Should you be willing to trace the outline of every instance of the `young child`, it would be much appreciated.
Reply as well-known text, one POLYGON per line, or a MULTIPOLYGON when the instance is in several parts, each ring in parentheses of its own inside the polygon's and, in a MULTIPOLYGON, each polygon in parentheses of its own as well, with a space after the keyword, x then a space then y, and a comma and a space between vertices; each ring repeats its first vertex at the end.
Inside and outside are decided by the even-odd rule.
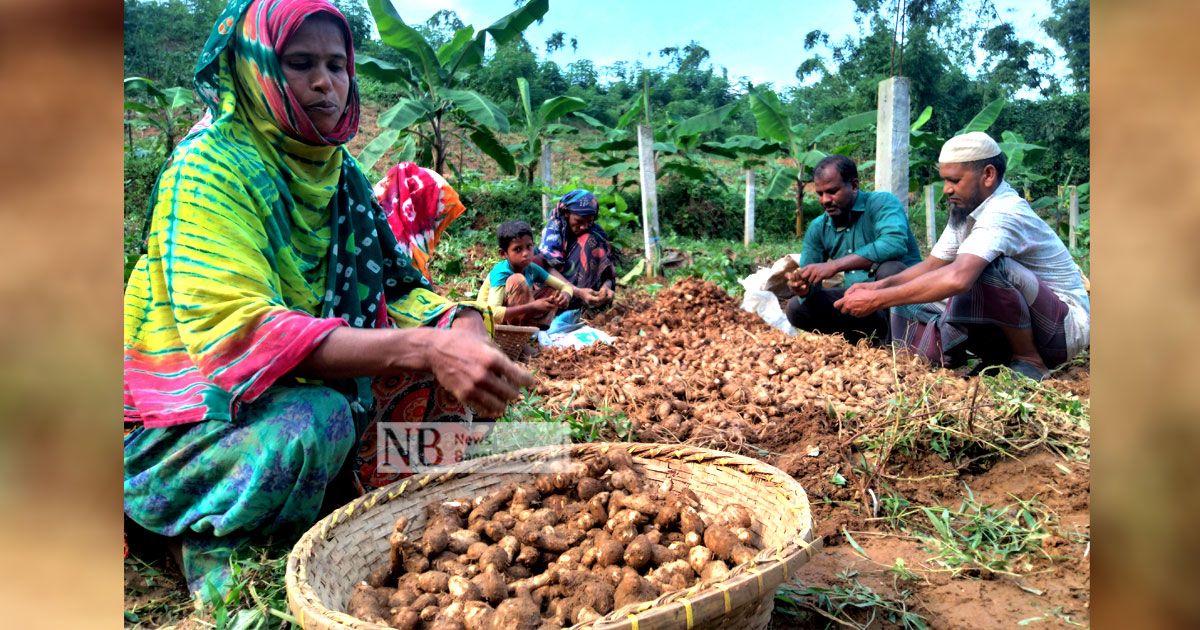
POLYGON ((497 324, 547 326, 559 309, 567 305, 573 295, 587 300, 595 297, 592 289, 576 287, 550 275, 544 268, 532 262, 534 248, 532 230, 529 224, 523 221, 507 221, 498 228, 498 246, 503 259, 494 265, 480 290, 478 301, 491 307, 494 320, 497 324))

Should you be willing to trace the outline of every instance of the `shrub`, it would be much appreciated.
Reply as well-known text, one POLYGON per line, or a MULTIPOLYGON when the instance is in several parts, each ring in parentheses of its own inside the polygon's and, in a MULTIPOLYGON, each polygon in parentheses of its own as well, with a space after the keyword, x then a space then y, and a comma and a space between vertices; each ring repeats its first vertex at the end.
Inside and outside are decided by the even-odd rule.
POLYGON ((127 256, 140 254, 141 246, 150 197, 163 163, 162 157, 155 154, 139 157, 126 153, 124 165, 124 249, 127 256))

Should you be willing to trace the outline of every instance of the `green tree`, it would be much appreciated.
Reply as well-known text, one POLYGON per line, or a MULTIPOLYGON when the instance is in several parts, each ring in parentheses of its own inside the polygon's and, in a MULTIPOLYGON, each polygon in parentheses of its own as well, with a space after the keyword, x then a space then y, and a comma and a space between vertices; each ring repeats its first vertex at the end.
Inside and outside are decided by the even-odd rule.
POLYGON ((369 0, 369 6, 378 26, 383 43, 397 51, 402 58, 398 64, 367 56, 358 59, 358 72, 387 84, 395 85, 402 95, 396 104, 381 116, 378 123, 385 129, 363 149, 360 160, 368 170, 406 131, 419 139, 421 161, 432 164, 440 174, 446 167, 446 139, 451 132, 447 123, 453 121, 458 132, 468 135, 472 143, 509 173, 515 172, 513 156, 496 138, 495 132, 507 132, 509 128, 508 116, 493 101, 477 91, 466 89, 470 74, 481 66, 488 40, 499 46, 518 38, 523 30, 546 13, 549 0, 532 0, 476 34, 473 26, 466 26, 455 31, 452 39, 435 49, 424 34, 403 22, 389 0, 369 0))
POLYGON ((1090 84, 1090 0, 1051 0, 1052 15, 1042 22, 1043 29, 1066 51, 1066 61, 1072 75, 1072 81, 1078 91, 1089 91, 1090 84))
POLYGON ((191 86, 195 63, 217 17, 224 8, 227 0, 167 0, 161 1, 124 0, 124 75, 146 77, 164 85, 191 86))

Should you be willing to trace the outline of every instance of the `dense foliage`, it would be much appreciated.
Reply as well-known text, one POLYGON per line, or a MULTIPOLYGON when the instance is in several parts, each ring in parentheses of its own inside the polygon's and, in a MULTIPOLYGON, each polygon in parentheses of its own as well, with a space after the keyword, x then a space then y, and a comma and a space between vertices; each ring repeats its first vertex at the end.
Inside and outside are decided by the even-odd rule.
MULTIPOLYGON (((664 232, 692 238, 736 238, 741 234, 742 168, 759 170, 758 233, 766 237, 791 233, 797 192, 770 177, 797 173, 794 157, 810 163, 818 153, 845 151, 861 164, 869 188, 874 147, 872 127, 863 125, 829 134, 845 118, 874 111, 878 82, 898 71, 912 80, 913 120, 930 113, 921 130, 928 145, 913 144, 913 212, 922 213, 919 186, 937 182, 935 140, 950 137, 990 104, 1004 103, 988 132, 1029 148, 1011 179, 1033 200, 1058 198, 1060 186, 1089 181, 1089 1, 1051 0, 1052 15, 1041 26, 1064 49, 1069 78, 1051 73, 1052 54, 1002 21, 990 1, 908 0, 902 56, 895 52, 896 2, 881 0, 855 0, 858 34, 836 41, 819 29, 804 36, 810 55, 795 70, 801 85, 783 90, 731 76, 699 41, 688 41, 660 50, 659 63, 625 60, 603 68, 583 59, 562 67, 547 59, 548 53, 576 43, 583 34, 555 33, 544 42, 531 42, 523 35, 497 38, 477 67, 454 77, 455 89, 476 93, 513 125, 512 133, 495 135, 507 146, 481 147, 480 160, 502 151, 515 157, 519 175, 481 176, 478 165, 446 164, 447 173, 486 217, 521 216, 540 223, 540 191, 533 180, 542 137, 553 132, 555 152, 568 162, 568 176, 611 186, 604 193, 625 195, 636 221, 637 208, 635 124, 649 122, 655 127, 660 169, 660 216, 664 232), (765 135, 755 112, 754 94, 766 97, 789 128, 786 134, 765 135), (551 112, 550 102, 564 106, 557 119, 538 117, 551 112)), ((152 79, 159 87, 189 86, 193 63, 223 0, 125 0, 125 75, 152 79)), ((349 19, 359 55, 401 68, 408 63, 405 52, 376 39, 375 19, 365 0, 335 0, 349 19)), ((452 11, 440 11, 423 23, 409 25, 433 51, 451 50, 469 27, 452 11)), ((416 93, 360 73, 360 91, 367 104, 383 112, 416 93)), ((462 142, 507 129, 506 125, 483 125, 480 117, 457 116, 481 131, 462 142)), ((127 173, 135 188, 145 188, 138 178, 155 170, 139 167, 127 173)), ((393 125, 391 147, 405 144, 406 134, 393 125)), ((415 145, 405 154, 392 149, 389 156, 427 154, 415 145)), ((161 154, 165 142, 138 145, 161 154)), ((805 199, 805 223, 817 210, 805 199)), ((181 115, 176 135, 190 122, 181 115)), ((499 170, 512 173, 512 158, 499 170)), ((1045 207, 1050 219, 1060 207, 1045 207)))

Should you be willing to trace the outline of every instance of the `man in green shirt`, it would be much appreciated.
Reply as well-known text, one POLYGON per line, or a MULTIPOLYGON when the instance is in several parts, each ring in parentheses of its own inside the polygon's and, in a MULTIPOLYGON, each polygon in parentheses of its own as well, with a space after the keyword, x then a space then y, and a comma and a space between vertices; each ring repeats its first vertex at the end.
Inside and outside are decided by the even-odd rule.
POLYGON ((787 302, 786 315, 795 328, 831 334, 841 333, 851 342, 869 336, 883 343, 888 337, 888 319, 885 312, 874 312, 859 318, 842 312, 832 306, 854 283, 884 279, 922 261, 918 245, 910 229, 905 211, 897 198, 891 192, 860 192, 857 168, 853 161, 842 155, 830 155, 820 161, 813 171, 815 191, 826 213, 814 220, 806 232, 801 253, 801 267, 788 274, 788 285, 796 296, 787 302), (840 272, 845 274, 842 288, 823 288, 822 282, 840 272))

